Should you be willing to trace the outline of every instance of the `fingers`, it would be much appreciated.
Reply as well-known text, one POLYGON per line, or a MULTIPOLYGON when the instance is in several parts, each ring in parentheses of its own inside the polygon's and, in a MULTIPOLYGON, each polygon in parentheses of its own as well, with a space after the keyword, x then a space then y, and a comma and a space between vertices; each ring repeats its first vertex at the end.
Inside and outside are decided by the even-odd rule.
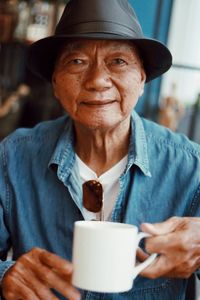
POLYGON ((75 299, 79 299, 80 295, 78 291, 72 286, 70 282, 71 280, 71 276, 67 275, 60 274, 57 270, 53 270, 44 265, 41 265, 38 271, 37 269, 36 271, 35 266, 32 266, 37 277, 46 285, 50 288, 53 288, 59 292, 68 299, 74 300, 75 299))
POLYGON ((76 300, 80 299, 80 293, 71 284, 72 264, 56 255, 44 250, 38 248, 34 248, 29 252, 21 256, 13 266, 6 273, 3 279, 2 286, 4 293, 6 293, 8 300, 16 299, 39 300, 56 300, 58 299, 53 293, 51 289, 55 289, 69 300, 76 300), (20 295, 16 298, 13 298, 13 295, 20 295), (27 298, 27 294, 29 295, 27 298))
POLYGON ((168 273, 170 267, 165 256, 162 257, 160 256, 156 258, 151 265, 143 270, 140 275, 151 279, 156 279, 156 278, 164 276, 164 274, 168 273))
POLYGON ((163 233, 158 234, 158 229, 157 234, 147 239, 146 238, 145 247, 148 253, 154 253, 154 252, 162 254, 170 254, 173 249, 177 255, 187 255, 185 254, 191 255, 196 254, 200 255, 200 251, 199 247, 200 239, 199 233, 200 227, 200 218, 181 218, 173 217, 168 220, 162 224, 155 224, 156 226, 160 226, 162 229, 159 231, 163 233), (170 229, 169 232, 164 233, 163 227, 170 229))
MULTIPOLYGON (((73 300, 80 299, 80 294, 71 284, 72 264, 64 259, 56 255, 45 250, 37 249, 34 251, 38 252, 39 263, 36 265, 34 261, 30 261, 30 267, 35 276, 49 288, 53 288, 69 299, 73 300)), ((33 257, 35 254, 33 252, 33 257)))
POLYGON ((36 294, 28 287, 23 285, 23 283, 19 280, 15 278, 15 280, 11 278, 11 279, 4 284, 3 289, 3 295, 6 300, 12 300, 21 299, 34 300, 38 300, 38 298, 36 294))
POLYGON ((199 233, 200 229, 200 218, 181 218, 173 217, 166 221, 166 222, 154 224, 143 224, 142 229, 153 235, 153 236, 146 239, 145 243, 145 247, 148 253, 158 253, 159 255, 152 264, 143 271, 141 275, 152 279, 157 278, 163 276, 168 277, 187 278, 196 270, 200 267, 200 237, 199 233))
POLYGON ((160 277, 175 278, 189 278, 196 270, 196 262, 195 264, 193 260, 187 260, 183 261, 182 259, 178 260, 174 259, 176 258, 171 259, 170 258, 164 255, 160 255, 162 256, 158 256, 152 264, 141 272, 141 276, 143 276, 151 279, 155 279, 160 277))
POLYGON ((174 231, 177 227, 179 225, 183 222, 183 218, 175 217, 171 217, 173 218, 170 218, 164 222, 160 223, 155 223, 153 224, 149 223, 145 223, 141 224, 141 227, 142 231, 149 233, 153 235, 163 235, 174 231))
POLYGON ((36 296, 37 294, 38 299, 43 300, 49 299, 52 300, 58 300, 58 298, 54 295, 53 294, 49 288, 46 284, 43 284, 43 281, 38 279, 35 275, 34 277, 34 273, 32 273, 33 275, 30 282, 27 277, 27 279, 24 279, 25 284, 32 292, 33 290, 36 296))
POLYGON ((5 295, 6 300, 18 299, 23 298, 21 299, 34 300, 43 300, 47 299, 52 300, 58 300, 58 298, 50 291, 49 287, 43 284, 41 280, 39 280, 31 270, 31 268, 26 268, 24 264, 25 258, 26 257, 22 257, 6 274, 3 279, 2 285, 3 293, 4 297, 5 295))
POLYGON ((59 292, 64 296, 70 299, 79 299, 80 297, 80 293, 71 285, 72 265, 71 263, 60 257, 54 254, 44 250, 39 254, 40 261, 45 264, 40 266, 42 267, 41 268, 38 274, 39 277, 51 287, 55 289, 59 292))
POLYGON ((40 261, 43 263, 47 266, 64 274, 68 275, 72 273, 73 268, 71 263, 60 257, 56 255, 45 250, 42 250, 39 256, 40 261))
POLYGON ((146 239, 145 244, 145 248, 148 253, 154 253, 165 254, 172 249, 176 247, 176 244, 179 248, 179 240, 172 234, 166 234, 168 235, 157 236, 146 239))
POLYGON ((137 254, 137 259, 141 262, 142 262, 148 258, 150 256, 148 254, 144 252, 141 248, 139 248, 138 247, 137 252, 136 256, 137 254))
POLYGON ((170 218, 164 222, 151 224, 152 223, 145 223, 141 224, 141 230, 145 232, 149 233, 153 235, 162 235, 170 233, 174 231, 176 231, 188 226, 188 225, 193 223, 199 226, 200 226, 200 218, 196 217, 176 217, 176 216, 170 218))

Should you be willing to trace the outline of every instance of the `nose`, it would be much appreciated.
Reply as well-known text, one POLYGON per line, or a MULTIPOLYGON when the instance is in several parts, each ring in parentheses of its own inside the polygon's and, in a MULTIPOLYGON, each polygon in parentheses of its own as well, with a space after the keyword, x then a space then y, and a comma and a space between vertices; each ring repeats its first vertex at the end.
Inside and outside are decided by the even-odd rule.
POLYGON ((104 66, 94 64, 96 65, 91 66, 91 68, 89 69, 85 78, 85 87, 87 90, 91 90, 102 91, 106 90, 112 87, 112 81, 110 77, 110 75, 104 66))

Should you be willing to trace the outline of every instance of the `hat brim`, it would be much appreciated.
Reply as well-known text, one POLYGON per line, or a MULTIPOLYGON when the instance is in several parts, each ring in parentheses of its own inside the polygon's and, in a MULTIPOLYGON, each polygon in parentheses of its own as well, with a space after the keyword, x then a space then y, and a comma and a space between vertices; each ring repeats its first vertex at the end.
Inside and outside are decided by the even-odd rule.
POLYGON ((79 34, 61 35, 48 37, 40 40, 34 43, 29 47, 28 56, 28 66, 32 72, 44 79, 51 82, 55 63, 58 51, 63 43, 70 39, 95 39, 118 40, 132 40, 139 50, 141 56, 143 61, 144 67, 146 74, 146 82, 158 77, 164 73, 171 67, 172 63, 172 56, 170 52, 166 46, 157 40, 145 38, 132 38, 127 36, 121 36, 116 34, 98 33, 91 33, 89 34, 79 34))

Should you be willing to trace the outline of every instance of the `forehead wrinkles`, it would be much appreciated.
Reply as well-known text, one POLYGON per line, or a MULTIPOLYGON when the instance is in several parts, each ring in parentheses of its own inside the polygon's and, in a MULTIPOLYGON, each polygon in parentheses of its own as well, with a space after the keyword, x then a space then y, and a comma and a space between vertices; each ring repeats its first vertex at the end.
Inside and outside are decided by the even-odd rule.
POLYGON ((79 50, 83 48, 84 48, 83 45, 83 43, 74 41, 68 43, 62 47, 61 51, 66 52, 64 51, 71 52, 75 50, 79 50))
POLYGON ((108 53, 114 51, 112 52, 117 52, 132 53, 135 57, 140 65, 143 66, 143 62, 141 56, 137 47, 132 41, 120 41, 100 40, 87 40, 81 41, 83 40, 74 41, 72 40, 61 46, 60 50, 58 53, 55 66, 63 57, 64 59, 65 55, 67 55, 74 52, 79 51, 83 51, 88 49, 88 47, 93 46, 96 48, 99 46, 99 47, 109 51, 108 53))
POLYGON ((87 40, 83 41, 71 41, 62 46, 59 52, 59 53, 68 52, 72 52, 74 51, 87 49, 89 46, 93 46, 94 45, 95 47, 99 46, 106 49, 114 51, 114 50, 121 51, 125 50, 125 51, 129 50, 133 50, 137 52, 138 52, 135 45, 130 41, 116 41, 102 40, 94 41, 90 40, 87 40))

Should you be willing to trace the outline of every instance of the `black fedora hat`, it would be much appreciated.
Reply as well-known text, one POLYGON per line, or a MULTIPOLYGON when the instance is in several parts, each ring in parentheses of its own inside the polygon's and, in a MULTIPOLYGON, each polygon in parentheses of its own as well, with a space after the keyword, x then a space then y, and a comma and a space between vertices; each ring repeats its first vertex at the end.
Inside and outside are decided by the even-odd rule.
POLYGON ((34 43, 29 47, 28 60, 28 65, 33 72, 41 77, 51 81, 52 75, 57 54, 61 45, 71 38, 75 38, 92 39, 133 40, 134 44, 137 46, 142 57, 147 78, 146 81, 147 82, 161 75, 169 69, 172 63, 172 57, 170 52, 166 46, 157 40, 146 38, 143 34, 140 24, 133 9, 127 0, 70 0, 66 6, 59 22, 56 28, 54 35, 40 40, 34 43))

